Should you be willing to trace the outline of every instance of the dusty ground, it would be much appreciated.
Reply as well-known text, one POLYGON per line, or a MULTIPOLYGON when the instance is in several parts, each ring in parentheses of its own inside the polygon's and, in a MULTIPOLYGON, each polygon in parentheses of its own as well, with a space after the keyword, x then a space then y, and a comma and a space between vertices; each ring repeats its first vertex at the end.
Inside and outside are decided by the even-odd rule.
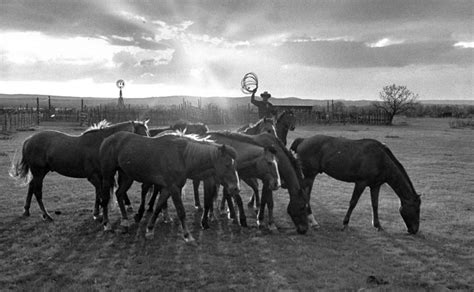
MULTIPOLYGON (((55 219, 54 223, 43 222, 35 200, 33 199, 30 219, 21 217, 27 187, 18 187, 8 176, 7 172, 15 151, 20 148, 23 140, 35 132, 20 132, 10 135, 0 135, 0 290, 155 290, 159 289, 264 290, 288 289, 297 290, 474 290, 474 284, 474 175, 474 133, 470 129, 449 129, 449 119, 407 120, 407 124, 390 127, 343 125, 298 127, 296 131, 290 133, 290 140, 319 133, 356 138, 375 138, 387 144, 405 167, 418 191, 424 193, 422 200, 420 233, 410 237, 398 212, 399 200, 388 186, 382 188, 380 199, 380 219, 386 231, 378 232, 371 227, 370 197, 367 190, 362 197, 351 218, 350 229, 344 232, 339 230, 352 192, 352 185, 334 180, 324 175, 319 176, 315 184, 311 204, 322 227, 303 236, 296 233, 286 210, 289 195, 282 189, 276 195, 276 219, 279 230, 273 233, 257 229, 253 213, 249 219, 250 228, 241 228, 222 216, 205 231, 201 230, 199 223, 200 213, 194 210, 190 185, 185 200, 189 226, 197 241, 196 245, 185 244, 178 223, 157 224, 154 239, 144 238, 144 223, 132 226, 129 234, 103 233, 100 225, 92 220, 93 188, 84 180, 66 178, 55 174, 47 175, 44 186, 44 202, 55 219)), ((136 207, 139 201, 139 189, 137 184, 129 191, 136 207)), ((80 134, 81 129, 66 126, 63 131, 80 134)), ((117 209, 112 214, 112 220, 118 225, 119 214, 117 209)), ((245 187, 241 193, 246 200, 251 192, 245 187)))

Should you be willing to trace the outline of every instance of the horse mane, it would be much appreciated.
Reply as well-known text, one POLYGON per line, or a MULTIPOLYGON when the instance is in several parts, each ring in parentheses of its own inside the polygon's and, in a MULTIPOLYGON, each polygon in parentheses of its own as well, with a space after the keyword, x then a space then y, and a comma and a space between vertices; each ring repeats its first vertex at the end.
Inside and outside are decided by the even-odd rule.
POLYGON ((404 167, 394 155, 392 152, 385 144, 381 143, 380 143, 382 146, 384 150, 395 164, 396 164, 399 169, 406 178, 408 181, 413 193, 416 195, 418 195, 417 194, 411 180, 408 175, 404 167))
POLYGON ((281 112, 277 115, 276 122, 278 123, 282 117, 289 113, 294 113, 290 110, 285 110, 281 112))
POLYGON ((300 182, 303 180, 302 163, 301 161, 294 156, 291 152, 278 137, 275 137, 276 142, 277 140, 278 145, 283 151, 286 155, 290 161, 290 162, 295 170, 297 176, 300 182))
POLYGON ((110 125, 112 124, 105 119, 97 123, 92 124, 91 126, 84 131, 84 133, 87 133, 93 131, 98 130, 112 126, 110 125))

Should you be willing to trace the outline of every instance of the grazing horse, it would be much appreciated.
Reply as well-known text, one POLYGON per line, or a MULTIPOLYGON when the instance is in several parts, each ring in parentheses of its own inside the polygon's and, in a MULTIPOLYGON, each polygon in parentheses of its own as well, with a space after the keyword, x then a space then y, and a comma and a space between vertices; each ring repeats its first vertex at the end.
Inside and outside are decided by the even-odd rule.
POLYGON ((135 180, 139 182, 162 186, 162 192, 153 215, 147 226, 147 235, 152 235, 155 221, 166 200, 171 196, 177 211, 184 233, 185 241, 192 241, 193 239, 185 224, 185 212, 181 197, 181 189, 185 185, 187 178, 197 178, 204 179, 203 175, 210 176, 215 176, 217 180, 228 188, 231 193, 239 192, 239 181, 235 163, 236 153, 232 147, 215 143, 205 139, 198 139, 190 135, 177 135, 170 134, 157 137, 143 137, 122 132, 105 139, 100 148, 100 161, 103 184, 101 205, 104 209, 104 227, 106 231, 111 229, 108 220, 108 210, 107 205, 110 199, 110 193, 114 185, 114 174, 119 171, 118 189, 116 193, 117 199, 122 215, 121 226, 128 227, 128 219, 123 200, 123 195, 135 180))
POLYGON ((144 135, 148 135, 147 121, 143 122, 139 121, 130 121, 110 125, 105 119, 99 123, 91 127, 80 135, 71 135, 57 131, 47 130, 34 134, 25 140, 23 144, 21 162, 14 162, 10 171, 10 176, 18 180, 24 180, 24 185, 29 184, 24 210, 23 216, 30 216, 29 212, 32 196, 34 194, 41 210, 43 219, 51 221, 53 220, 46 210, 42 200, 42 192, 43 180, 48 172, 53 171, 68 177, 79 178, 87 178, 90 183, 95 187, 96 193, 95 205, 93 214, 95 218, 99 215, 99 199, 101 186, 101 182, 99 162, 99 149, 102 142, 105 138, 115 133, 123 131, 144 135))
POLYGON ((238 132, 250 135, 254 135, 266 132, 275 136, 276 136, 276 132, 273 120, 272 118, 263 118, 253 124, 248 124, 243 126, 236 130, 238 132))
MULTIPOLYGON (((282 181, 282 187, 284 186, 288 191, 290 199, 287 209, 287 211, 296 227, 298 233, 305 234, 308 229, 308 199, 304 189, 302 186, 303 178, 299 163, 292 154, 283 144, 279 139, 272 135, 267 133, 263 133, 258 135, 250 135, 255 142, 264 147, 273 146, 276 151, 276 155, 279 173, 282 181)), ((257 222, 262 223, 264 219, 264 211, 266 206, 268 206, 268 225, 270 229, 276 229, 273 217, 273 196, 272 191, 268 186, 264 185, 262 192, 262 196, 260 205, 257 216, 258 220, 257 222)), ((232 202, 229 197, 225 197, 228 205, 232 206, 232 202)), ((243 181, 249 182, 247 179, 243 181)))
MULTIPOLYGON (((265 146, 263 147, 254 140, 253 136, 225 131, 213 131, 206 134, 208 138, 213 140, 218 143, 232 146, 237 151, 237 170, 240 178, 258 178, 262 180, 264 184, 271 190, 277 190, 281 184, 278 168, 275 156, 277 150, 272 146, 265 146)), ((204 211, 202 215, 201 225, 205 229, 210 228, 207 222, 209 211, 211 211, 214 199, 217 195, 217 188, 213 178, 209 178, 204 181, 204 211)), ((234 196, 239 209, 239 217, 241 226, 247 226, 244 208, 240 196, 234 196)), ((224 186, 224 196, 228 197, 228 190, 224 186)), ((235 219, 235 211, 230 204, 232 214, 235 219)))
POLYGON ((372 139, 352 140, 340 137, 333 137, 321 135, 316 135, 308 138, 297 138, 292 144, 290 149, 297 153, 297 157, 301 161, 305 179, 305 185, 308 189, 308 194, 310 194, 316 175, 323 172, 338 180, 355 183, 355 185, 349 207, 343 221, 343 229, 347 228, 351 214, 365 188, 370 187, 373 216, 373 226, 382 231, 378 216, 378 201, 381 184, 387 183, 395 192, 401 201, 400 213, 407 227, 409 233, 416 234, 419 228, 420 207, 421 201, 407 173, 402 165, 395 157, 388 147, 378 141, 372 139))
POLYGON ((294 131, 296 125, 296 119, 294 113, 290 110, 286 110, 282 112, 277 116, 275 125, 277 137, 282 141, 285 146, 287 145, 287 135, 289 130, 294 131))

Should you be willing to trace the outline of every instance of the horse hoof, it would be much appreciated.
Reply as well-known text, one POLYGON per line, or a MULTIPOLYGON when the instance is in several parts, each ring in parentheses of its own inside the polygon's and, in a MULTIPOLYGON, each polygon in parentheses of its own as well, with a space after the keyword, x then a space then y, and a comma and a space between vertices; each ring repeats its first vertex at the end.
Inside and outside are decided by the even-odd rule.
POLYGON ((194 243, 195 241, 195 240, 191 234, 189 234, 186 236, 185 234, 184 239, 186 243, 194 243))
POLYGON ((25 211, 22 215, 22 217, 30 217, 30 212, 29 211, 25 211))
POLYGON ((240 223, 241 227, 243 227, 247 228, 248 226, 246 219, 244 219, 242 220, 241 218, 240 223))
POLYGON ((125 226, 120 226, 120 233, 123 234, 127 234, 129 230, 129 227, 125 226))
POLYGON ((210 227, 208 223, 206 222, 201 222, 201 226, 203 230, 209 229, 210 227))
POLYGON ((135 213, 134 218, 135 223, 139 223, 141 220, 141 215, 140 217, 137 213, 136 215, 135 213))
POLYGON ((153 238, 154 234, 154 233, 153 229, 151 229, 147 228, 146 231, 145 236, 148 240, 149 239, 153 238))
POLYGON ((103 216, 101 215, 93 215, 93 217, 94 221, 98 222, 102 222, 103 220, 103 216))
POLYGON ((204 210, 203 209, 201 205, 195 205, 195 209, 200 212, 204 210))
POLYGON ((343 228, 342 226, 341 231, 347 231, 348 229, 348 225, 343 225, 343 228))
POLYGON ((134 212, 133 211, 133 207, 130 205, 126 207, 126 211, 130 213, 134 212))
POLYGON ((52 222, 53 220, 53 218, 48 214, 43 214, 42 217, 43 220, 48 222, 52 222))
POLYGON ((273 232, 279 231, 278 230, 275 224, 274 223, 270 223, 272 224, 269 224, 268 229, 273 232))
POLYGON ((112 233, 113 231, 113 230, 110 224, 104 224, 104 232, 108 233, 112 233))

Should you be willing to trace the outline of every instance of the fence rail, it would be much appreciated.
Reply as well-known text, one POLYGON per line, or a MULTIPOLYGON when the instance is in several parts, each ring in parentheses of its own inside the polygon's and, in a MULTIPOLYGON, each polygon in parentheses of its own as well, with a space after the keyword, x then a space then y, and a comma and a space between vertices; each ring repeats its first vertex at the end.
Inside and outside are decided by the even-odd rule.
MULTIPOLYGON (((150 125, 158 126, 171 124, 179 120, 184 120, 192 122, 202 122, 208 124, 244 124, 257 121, 258 117, 257 109, 249 105, 235 106, 229 109, 223 109, 215 105, 209 104, 205 106, 197 107, 185 103, 166 108, 137 107, 120 109, 113 106, 101 106, 81 109, 73 109, 37 110, 32 109, 20 110, 0 111, 0 130, 7 131, 26 129, 46 121, 72 122, 81 125, 88 126, 105 119, 113 123, 128 120, 141 120, 150 119, 150 125)), ((310 107, 298 107, 285 106, 276 108, 280 111, 291 108, 295 114, 298 125, 339 123, 380 125, 388 123, 388 116, 381 112, 374 111, 354 112, 313 111, 310 107)))

